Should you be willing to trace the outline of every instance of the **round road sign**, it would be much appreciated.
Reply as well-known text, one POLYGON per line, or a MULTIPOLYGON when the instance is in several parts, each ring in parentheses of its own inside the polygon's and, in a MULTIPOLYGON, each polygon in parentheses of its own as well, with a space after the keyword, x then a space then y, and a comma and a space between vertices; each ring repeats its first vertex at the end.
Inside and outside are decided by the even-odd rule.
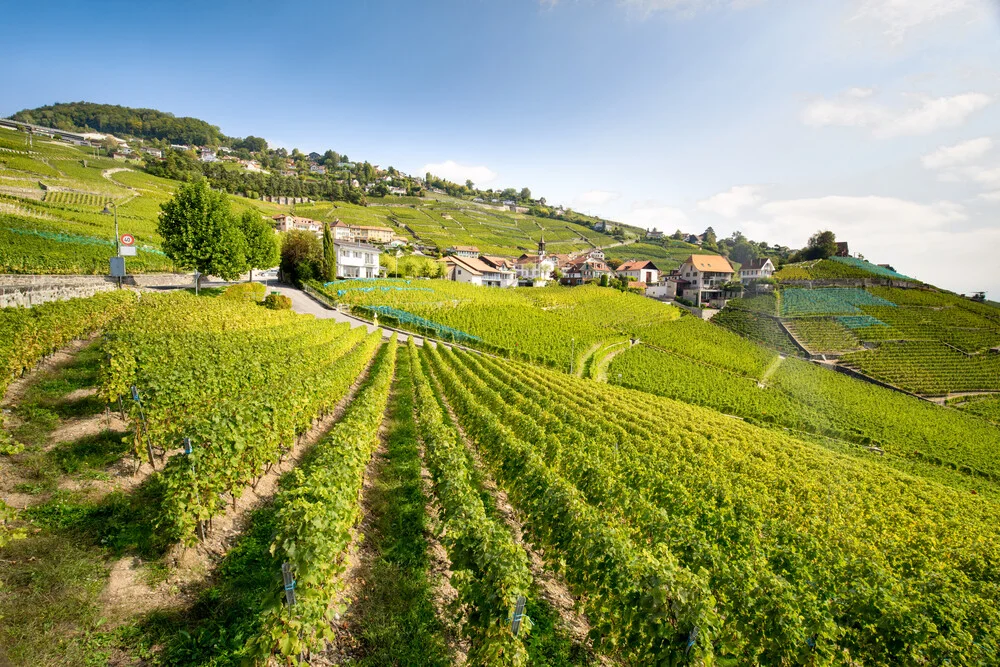
POLYGON ((133 236, 129 234, 122 234, 120 238, 121 244, 127 246, 132 246, 135 244, 135 240, 133 236))

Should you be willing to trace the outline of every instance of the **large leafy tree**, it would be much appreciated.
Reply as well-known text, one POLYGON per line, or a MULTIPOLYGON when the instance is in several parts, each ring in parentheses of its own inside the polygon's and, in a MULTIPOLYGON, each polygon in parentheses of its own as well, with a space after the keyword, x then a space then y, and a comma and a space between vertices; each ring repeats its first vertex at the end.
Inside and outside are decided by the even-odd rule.
POLYGON ((327 281, 334 281, 336 278, 336 250, 329 223, 324 223, 323 241, 323 268, 324 276, 327 281))
POLYGON ((311 232, 300 230, 293 230, 284 234, 282 244, 280 265, 283 280, 299 284, 307 280, 320 277, 322 258, 322 245, 319 239, 311 232))
POLYGON ((836 254, 837 250, 837 244, 835 234, 831 231, 827 230, 825 231, 819 231, 810 238, 804 253, 806 259, 825 259, 836 254))
POLYGON ((239 219, 239 226, 244 238, 246 246, 246 261, 250 272, 249 279, 252 280, 252 273, 254 269, 267 269, 277 265, 280 258, 280 251, 276 235, 270 223, 266 220, 255 210, 251 209, 244 212, 239 219))
POLYGON ((161 205, 162 213, 156 229, 164 239, 162 247, 166 255, 181 268, 197 270, 201 275, 213 275, 228 280, 236 280, 247 268, 245 240, 230 210, 228 201, 224 194, 212 191, 204 179, 183 185, 172 199, 161 205))

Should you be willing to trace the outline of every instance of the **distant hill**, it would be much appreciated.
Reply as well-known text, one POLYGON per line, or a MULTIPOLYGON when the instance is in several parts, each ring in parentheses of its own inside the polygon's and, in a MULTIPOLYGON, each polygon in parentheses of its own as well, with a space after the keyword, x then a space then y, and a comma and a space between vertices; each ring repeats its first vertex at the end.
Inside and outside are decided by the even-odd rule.
POLYGON ((160 139, 175 143, 203 145, 217 145, 229 139, 221 133, 220 128, 200 119, 188 117, 177 117, 172 114, 151 109, 135 108, 86 102, 69 103, 58 103, 33 109, 19 111, 10 118, 14 120, 66 130, 84 131, 88 130, 114 134, 124 134, 149 139, 160 139))

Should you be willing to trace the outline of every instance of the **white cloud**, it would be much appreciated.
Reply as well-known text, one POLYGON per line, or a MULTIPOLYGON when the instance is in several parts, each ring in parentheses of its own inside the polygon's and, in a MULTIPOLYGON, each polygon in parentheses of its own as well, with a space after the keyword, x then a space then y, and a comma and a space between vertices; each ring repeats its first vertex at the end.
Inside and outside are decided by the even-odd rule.
POLYGON ((989 137, 981 137, 950 146, 943 146, 932 152, 925 155, 921 158, 922 164, 929 169, 941 169, 971 162, 984 155, 992 148, 993 142, 989 137))
POLYGON ((862 0, 856 4, 858 8, 851 21, 870 24, 893 46, 897 46, 918 29, 925 28, 948 19, 964 20, 969 23, 975 18, 981 16, 988 7, 987 0, 862 0))
POLYGON ((942 128, 961 125, 969 115, 986 107, 992 102, 992 98, 984 93, 972 92, 946 97, 910 96, 916 101, 905 108, 892 108, 849 93, 831 99, 821 98, 807 105, 802 114, 804 124, 816 127, 836 126, 866 128, 877 138, 928 134, 942 128))
POLYGON ((870 97, 875 92, 873 88, 853 87, 846 92, 847 96, 853 98, 858 99, 862 99, 870 97))
POLYGON ((760 207, 761 218, 742 224, 744 233, 751 238, 783 243, 793 247, 801 247, 816 230, 827 229, 834 231, 838 239, 849 242, 852 252, 861 252, 871 261, 891 263, 896 269, 927 282, 957 291, 969 291, 998 287, 995 269, 995 249, 1000 242, 1000 227, 967 228, 974 222, 964 207, 954 202, 942 201, 928 204, 888 197, 827 196, 823 197, 768 202, 760 207))
POLYGON ((762 201, 763 197, 759 193, 759 189, 755 186, 734 186, 729 191, 720 193, 706 199, 699 201, 697 205, 699 209, 710 212, 729 218, 734 218, 739 215, 741 211, 762 201))
POLYGON ((497 173, 485 166, 476 166, 462 165, 450 159, 442 163, 433 163, 425 164, 420 171, 421 175, 428 172, 434 175, 459 184, 464 184, 466 180, 472 180, 478 187, 489 183, 497 179, 497 173))
POLYGON ((664 205, 654 201, 638 201, 633 203, 627 222, 642 228, 650 229, 654 228, 668 232, 678 228, 683 229, 688 225, 690 221, 682 209, 664 205))
POLYGON ((620 198, 620 193, 611 191, 599 190, 595 189, 583 193, 576 198, 575 202, 578 207, 599 206, 607 204, 620 198))
POLYGON ((979 198, 989 202, 1000 202, 1000 190, 990 192, 979 194, 979 198))
POLYGON ((973 166, 967 167, 964 171, 965 175, 977 183, 987 186, 991 186, 1000 187, 1000 167, 993 167, 973 166))

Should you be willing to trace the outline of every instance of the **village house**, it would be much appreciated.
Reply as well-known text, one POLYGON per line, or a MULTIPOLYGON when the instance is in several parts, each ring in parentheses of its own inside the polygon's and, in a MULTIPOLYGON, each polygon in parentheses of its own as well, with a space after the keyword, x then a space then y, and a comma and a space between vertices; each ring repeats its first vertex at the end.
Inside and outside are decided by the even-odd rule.
POLYGON ((740 279, 743 284, 748 284, 752 281, 764 278, 770 278, 776 270, 770 258, 760 258, 751 260, 741 266, 739 273, 740 279))
POLYGON ((837 247, 836 256, 841 257, 849 257, 850 255, 848 242, 839 241, 835 243, 837 247))
POLYGON ((682 296, 699 306, 704 303, 709 303, 721 308, 725 302, 722 287, 727 283, 732 281, 735 272, 732 266, 725 257, 713 255, 691 255, 682 265, 678 271, 678 275, 684 280, 682 296))
POLYGON ((566 285, 579 285, 596 280, 600 280, 601 276, 608 276, 612 274, 610 267, 601 259, 588 256, 571 261, 563 270, 564 274, 561 282, 566 285))
POLYGON ((352 241, 350 227, 338 219, 337 219, 330 225, 331 229, 331 233, 335 241, 352 241))
POLYGON ((543 234, 538 243, 537 254, 522 254, 515 262, 515 271, 518 281, 537 286, 543 286, 551 279, 556 267, 556 258, 546 255, 546 244, 543 234))
POLYGON ((335 241, 334 245, 336 252, 336 269, 338 278, 374 278, 379 277, 381 271, 380 264, 380 249, 367 244, 335 241))
POLYGON ((449 255, 466 258, 478 258, 480 251, 478 247, 474 246, 453 246, 446 249, 446 254, 449 255))
POLYGON ((216 152, 210 149, 204 148, 200 152, 200 161, 208 163, 217 162, 217 157, 216 152))
POLYGON ((400 187, 389 187, 388 190, 391 195, 402 196, 407 195, 407 189, 400 187))
POLYGON ((658 240, 664 238, 664 233, 660 231, 653 229, 647 231, 645 235, 646 239, 651 239, 658 240))
POLYGON ((379 243, 381 244, 388 243, 392 240, 394 233, 392 229, 384 227, 374 226, 350 226, 350 239, 355 242, 379 243))
POLYGON ((644 260, 631 260, 620 265, 616 271, 619 278, 626 278, 631 281, 647 284, 654 284, 659 282, 660 271, 652 261, 644 260))
POLYGON ((496 266, 490 261, 479 258, 470 258, 462 256, 450 255, 441 260, 445 263, 446 269, 445 278, 453 281, 491 287, 514 287, 517 283, 516 275, 512 269, 496 266))
POLYGON ((142 152, 147 154, 153 157, 159 158, 163 158, 162 150, 154 148, 146 147, 142 147, 142 152))
POLYGON ((315 164, 310 164, 310 173, 322 175, 326 174, 326 167, 321 165, 315 164))
POLYGON ((323 227, 321 223, 307 218, 297 217, 287 214, 280 214, 272 217, 275 222, 277 232, 286 232, 296 230, 312 232, 321 238, 323 231, 323 227))

